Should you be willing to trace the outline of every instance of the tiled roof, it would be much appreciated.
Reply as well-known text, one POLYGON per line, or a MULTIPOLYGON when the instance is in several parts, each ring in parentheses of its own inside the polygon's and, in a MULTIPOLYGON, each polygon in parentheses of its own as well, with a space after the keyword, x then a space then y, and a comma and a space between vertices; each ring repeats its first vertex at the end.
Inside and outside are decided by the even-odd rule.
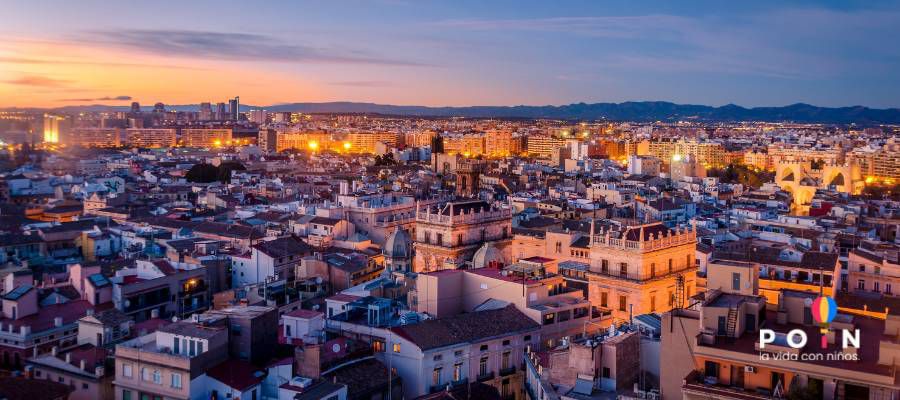
POLYGON ((425 350, 463 343, 475 343, 495 337, 506 336, 527 331, 536 330, 541 326, 511 305, 502 309, 460 314, 448 317, 424 321, 416 324, 390 328, 393 332, 416 344, 420 349, 425 350))

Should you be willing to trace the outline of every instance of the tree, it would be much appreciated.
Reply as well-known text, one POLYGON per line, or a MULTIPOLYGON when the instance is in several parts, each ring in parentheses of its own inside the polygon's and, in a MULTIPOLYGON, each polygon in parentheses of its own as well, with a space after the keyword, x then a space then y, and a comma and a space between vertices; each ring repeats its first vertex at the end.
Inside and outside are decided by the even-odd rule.
POLYGON ((245 166, 239 162, 234 161, 230 161, 221 163, 218 168, 217 179, 224 183, 230 183, 232 170, 242 171, 246 170, 245 166))
POLYGON ((189 169, 185 177, 190 182, 209 183, 217 180, 219 173, 219 169, 211 164, 202 163, 196 164, 189 169))

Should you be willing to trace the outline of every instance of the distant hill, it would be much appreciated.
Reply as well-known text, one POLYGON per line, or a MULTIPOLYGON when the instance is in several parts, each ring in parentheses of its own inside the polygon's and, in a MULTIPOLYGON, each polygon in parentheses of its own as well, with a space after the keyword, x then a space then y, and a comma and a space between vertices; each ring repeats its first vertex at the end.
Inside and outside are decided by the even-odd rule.
MULTIPOLYGON (((699 105, 687 105, 656 101, 640 102, 606 103, 580 103, 558 106, 481 106, 447 107, 407 106, 351 102, 297 103, 257 106, 241 105, 241 111, 263 108, 269 111, 286 111, 310 113, 362 113, 407 116, 422 116, 445 117, 450 116, 492 118, 539 118, 585 120, 671 121, 677 120, 724 121, 755 121, 854 124, 900 124, 900 108, 876 109, 860 106, 832 108, 815 106, 801 103, 780 107, 763 107, 747 108, 731 104, 719 107, 699 105)), ((63 112, 102 111, 106 110, 127 111, 129 106, 79 105, 54 109, 63 112)), ((174 105, 166 108, 182 111, 198 111, 198 105, 174 105)))

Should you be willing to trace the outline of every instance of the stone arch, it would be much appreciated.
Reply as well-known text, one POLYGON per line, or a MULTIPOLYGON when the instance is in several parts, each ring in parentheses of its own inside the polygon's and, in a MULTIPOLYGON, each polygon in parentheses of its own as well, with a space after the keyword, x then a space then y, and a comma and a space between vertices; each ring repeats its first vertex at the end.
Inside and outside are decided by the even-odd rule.
POLYGON ((796 180, 795 175, 792 169, 790 168, 785 168, 782 172, 780 181, 792 182, 796 180))

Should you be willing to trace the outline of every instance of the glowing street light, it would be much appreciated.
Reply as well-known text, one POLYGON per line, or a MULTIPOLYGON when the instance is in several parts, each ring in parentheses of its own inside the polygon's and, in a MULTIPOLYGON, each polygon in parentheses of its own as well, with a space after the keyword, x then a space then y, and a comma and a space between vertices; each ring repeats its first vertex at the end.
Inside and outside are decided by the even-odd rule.
POLYGON ((308 143, 309 150, 316 151, 319 145, 318 142, 314 141, 312 141, 308 143))
POLYGON ((344 150, 350 150, 352 146, 351 142, 344 142, 343 145, 344 150))

